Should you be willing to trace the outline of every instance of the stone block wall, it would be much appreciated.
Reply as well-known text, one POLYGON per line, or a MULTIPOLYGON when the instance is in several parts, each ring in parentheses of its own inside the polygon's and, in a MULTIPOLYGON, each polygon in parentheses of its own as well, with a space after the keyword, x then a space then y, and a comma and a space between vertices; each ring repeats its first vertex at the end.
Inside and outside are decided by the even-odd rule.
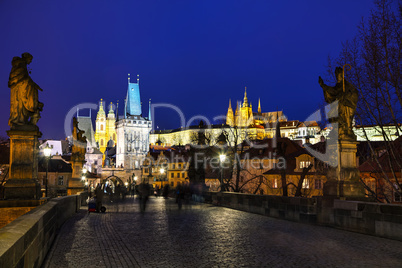
POLYGON ((314 223, 316 220, 316 200, 311 198, 303 198, 262 195, 255 195, 238 193, 220 192, 208 192, 205 200, 211 200, 212 204, 219 205, 245 211, 277 218, 300 222, 314 223))
POLYGON ((226 192, 207 192, 205 198, 206 202, 210 202, 213 204, 281 219, 313 224, 323 225, 340 229, 388 238, 402 241, 402 205, 397 205, 371 202, 353 201, 349 201, 323 197, 304 198, 298 197, 289 197, 262 195, 256 195, 226 192))
POLYGON ((332 216, 323 218, 321 224, 327 225, 346 230, 393 239, 400 240, 402 241, 402 206, 400 205, 388 204, 369 202, 347 201, 334 199, 333 207, 325 208, 327 214, 332 216))
POLYGON ((18 218, 6 226, 0 229, 0 267, 40 267, 55 237, 57 229, 61 227, 65 220, 77 212, 81 204, 81 199, 80 195, 55 198, 44 204, 37 207, 26 214, 18 218))

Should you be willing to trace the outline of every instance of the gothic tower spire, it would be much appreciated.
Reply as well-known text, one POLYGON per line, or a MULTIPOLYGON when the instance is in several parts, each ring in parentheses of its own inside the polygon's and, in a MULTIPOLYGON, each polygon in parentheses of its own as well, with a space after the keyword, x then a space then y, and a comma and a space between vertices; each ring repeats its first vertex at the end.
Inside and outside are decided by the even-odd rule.
POLYGON ((260 100, 259 98, 258 105, 258 113, 261 114, 261 107, 260 100))
POLYGON ((247 87, 245 87, 245 90, 243 103, 243 107, 248 107, 248 103, 247 92, 247 87))
POLYGON ((226 124, 232 126, 234 125, 234 118, 233 111, 231 105, 231 100, 229 100, 229 107, 227 113, 226 120, 226 124))

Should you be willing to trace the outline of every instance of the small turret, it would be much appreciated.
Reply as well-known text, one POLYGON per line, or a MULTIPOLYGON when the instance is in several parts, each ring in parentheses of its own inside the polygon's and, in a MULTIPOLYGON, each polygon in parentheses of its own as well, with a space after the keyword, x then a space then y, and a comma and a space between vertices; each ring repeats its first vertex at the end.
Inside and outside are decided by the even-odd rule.
POLYGON ((149 99, 149 107, 148 120, 151 121, 152 121, 151 106, 151 99, 149 99))

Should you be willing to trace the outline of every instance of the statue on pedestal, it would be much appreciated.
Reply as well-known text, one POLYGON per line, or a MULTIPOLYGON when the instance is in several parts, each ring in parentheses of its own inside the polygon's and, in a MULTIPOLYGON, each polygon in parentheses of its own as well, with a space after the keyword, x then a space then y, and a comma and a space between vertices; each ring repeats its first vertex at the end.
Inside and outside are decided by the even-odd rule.
POLYGON ((329 137, 332 141, 327 148, 331 165, 328 171, 327 177, 327 181, 324 185, 324 195, 346 198, 359 198, 364 197, 364 188, 360 181, 360 174, 358 168, 358 162, 356 154, 358 142, 354 133, 352 124, 355 113, 358 100, 358 92, 356 88, 344 78, 345 66, 351 66, 347 64, 342 68, 336 66, 335 73, 337 80, 335 87, 328 86, 324 83, 321 77, 319 77, 319 83, 323 90, 325 101, 331 105, 327 115, 330 123, 338 123, 338 127, 334 126, 332 133, 329 137))
POLYGON ((324 92, 324 98, 327 103, 331 104, 337 101, 331 108, 328 114, 328 117, 331 123, 336 121, 339 125, 339 131, 338 135, 339 139, 346 140, 356 140, 356 136, 353 131, 352 126, 353 118, 355 113, 358 100, 358 92, 356 88, 344 78, 344 70, 340 67, 336 67, 335 72, 337 80, 337 84, 333 87, 327 86, 323 81, 321 77, 319 77, 319 83, 322 88, 324 92))
POLYGON ((19 128, 17 126, 31 125, 35 126, 40 118, 40 112, 43 108, 43 103, 38 101, 38 90, 43 91, 31 78, 28 71, 27 66, 32 62, 33 56, 26 52, 20 57, 14 57, 12 61, 12 67, 9 78, 8 86, 11 90, 11 99, 9 125, 11 129, 19 128))
POLYGON ((36 124, 40 118, 40 112, 43 108, 43 103, 38 101, 38 91, 42 90, 30 77, 27 65, 31 63, 33 58, 31 54, 27 53, 23 53, 21 57, 14 57, 12 60, 12 68, 9 77, 8 86, 11 91, 10 97, 11 97, 9 122, 10 130, 6 131, 10 139, 10 159, 9 178, 5 184, 4 193, 5 199, 39 199, 41 196, 41 187, 38 181, 38 164, 39 144, 38 139, 42 134, 36 124))

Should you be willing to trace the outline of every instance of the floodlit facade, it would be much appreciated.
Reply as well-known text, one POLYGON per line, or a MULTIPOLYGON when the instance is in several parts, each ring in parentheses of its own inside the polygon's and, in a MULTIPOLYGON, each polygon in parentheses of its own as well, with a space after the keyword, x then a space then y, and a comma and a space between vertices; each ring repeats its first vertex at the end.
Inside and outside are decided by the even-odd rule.
POLYGON ((123 167, 128 172, 135 172, 132 170, 137 170, 137 173, 140 173, 140 165, 147 154, 149 150, 149 136, 152 126, 152 119, 150 109, 148 117, 143 117, 140 97, 139 78, 137 78, 137 83, 130 83, 130 76, 128 79, 128 86, 124 110, 124 114, 123 118, 119 118, 116 123, 116 134, 117 138, 116 151, 116 167, 123 167))

